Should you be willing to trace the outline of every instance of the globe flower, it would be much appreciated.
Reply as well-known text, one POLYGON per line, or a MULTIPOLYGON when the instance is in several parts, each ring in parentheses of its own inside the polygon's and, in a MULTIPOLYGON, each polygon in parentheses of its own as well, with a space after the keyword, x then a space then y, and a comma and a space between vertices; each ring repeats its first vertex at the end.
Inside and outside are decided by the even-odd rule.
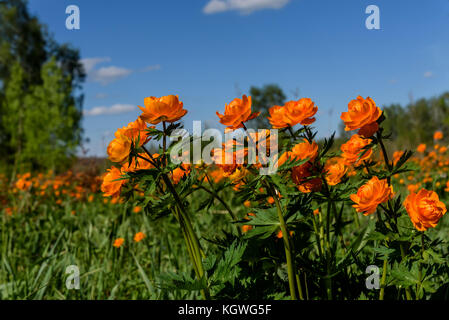
POLYGON ((224 125, 229 129, 235 130, 244 126, 243 123, 248 121, 258 116, 261 112, 256 112, 252 113, 251 106, 252 102, 250 97, 243 95, 242 99, 236 98, 228 104, 225 105, 225 111, 223 116, 217 111, 216 113, 219 118, 219 122, 224 125))
POLYGON ((182 164, 181 167, 179 167, 173 170, 172 175, 172 179, 174 184, 178 184, 181 180, 183 177, 187 176, 190 172, 190 165, 182 164))
POLYGON ((289 126, 292 127, 298 124, 304 125, 308 125, 312 124, 315 120, 314 116, 318 109, 310 98, 303 98, 296 101, 289 101, 283 106, 274 106, 269 109, 270 116, 268 118, 273 127, 277 129, 284 128, 289 126))
POLYGON ((146 143, 147 143, 149 139, 148 134, 146 131, 147 127, 145 123, 140 116, 136 121, 130 123, 125 127, 118 129, 115 133, 115 137, 110 143, 107 148, 107 152, 110 160, 113 162, 121 163, 127 159, 129 155, 131 147, 133 141, 137 146, 141 146, 146 143))
POLYGON ((325 165, 324 169, 326 173, 326 180, 328 184, 328 185, 333 186, 338 184, 346 173, 348 169, 345 165, 344 163, 344 159, 340 158, 332 158, 327 161, 325 165))
POLYGON ((285 163, 287 159, 294 160, 298 160, 296 161, 308 159, 312 162, 318 154, 318 144, 312 140, 311 144, 307 139, 303 139, 303 142, 297 144, 293 147, 291 151, 287 151, 280 156, 278 162, 278 167, 285 163))
POLYGON ((418 193, 412 192, 408 195, 403 204, 413 224, 417 230, 422 231, 435 227, 438 223, 447 210, 445 204, 439 200, 438 194, 433 191, 429 191, 425 189, 421 189, 418 193))
POLYGON ((115 239, 115 240, 113 244, 114 247, 119 248, 123 245, 124 241, 124 238, 119 238, 115 239))
POLYGON ((305 125, 309 125, 316 121, 313 116, 317 113, 318 108, 310 98, 302 98, 297 101, 290 101, 285 104, 286 111, 286 115, 289 120, 289 125, 293 127, 297 124, 305 125))
POLYGON ((321 189, 322 182, 320 178, 310 178, 312 175, 312 171, 313 165, 309 162, 307 162, 302 165, 292 168, 291 176, 293 181, 297 186, 300 191, 304 193, 309 193, 313 191, 317 191, 321 189))
POLYGON ((123 184, 125 184, 127 180, 125 179, 117 180, 120 179, 122 174, 120 170, 114 166, 107 170, 107 173, 104 178, 101 186, 101 190, 104 194, 105 198, 110 196, 115 198, 116 197, 120 195, 121 187, 122 189, 123 184))
POLYGON ((436 131, 434 134, 433 138, 435 139, 433 140, 439 140, 443 139, 443 133, 440 131, 436 131))
POLYGON ((145 238, 146 237, 144 233, 143 232, 139 232, 135 234, 134 239, 135 242, 139 242, 145 238))
POLYGON ((137 106, 141 109, 142 113, 141 117, 145 122, 150 123, 155 125, 163 121, 166 122, 173 122, 177 121, 184 116, 187 112, 187 110, 183 109, 183 103, 179 101, 178 96, 176 95, 169 95, 158 98, 156 97, 148 97, 144 99, 144 103, 145 107, 137 106))
POLYGON ((405 153, 402 151, 395 151, 393 154, 393 164, 396 165, 396 164, 402 156, 405 153))
POLYGON ((356 164, 357 165, 362 161, 369 159, 372 153, 372 149, 363 149, 371 143, 371 139, 364 139, 356 133, 345 143, 340 147, 342 153, 341 157, 345 159, 345 163, 348 165, 356 164))
POLYGON ((286 115, 286 108, 282 106, 277 106, 277 105, 270 108, 269 109, 269 115, 268 119, 273 128, 278 129, 284 128, 289 126, 289 120, 286 115))
POLYGON ((419 146, 418 144, 417 151, 420 153, 424 153, 426 149, 426 144, 420 144, 419 146))
POLYGON ((115 134, 115 138, 111 141, 107 148, 107 152, 109 159, 113 162, 121 163, 127 159, 129 155, 131 147, 131 140, 123 133, 125 133, 123 129, 118 129, 115 134))
POLYGON ((377 121, 381 116, 382 112, 376 105, 374 101, 369 97, 365 99, 358 95, 357 99, 350 101, 348 105, 348 112, 344 112, 341 114, 341 118, 344 122, 345 126, 345 131, 350 131, 360 129, 358 133, 366 138, 370 137, 378 130, 378 126, 377 121))
MULTIPOLYGON (((128 172, 134 172, 140 170, 150 169, 154 167, 149 161, 144 160, 140 158, 137 158, 137 162, 136 159, 132 159, 131 164, 128 163, 130 162, 126 162, 121 166, 121 171, 125 173, 128 172)), ((139 155, 143 157, 147 157, 147 155, 143 153, 139 154, 139 155)), ((153 157, 154 159, 158 156, 156 153, 156 157, 154 154, 153 157)))
MULTIPOLYGON (((145 121, 143 121, 141 117, 138 117, 135 121, 131 122, 125 127, 122 128, 122 131, 123 135, 127 137, 135 143, 136 145, 141 146, 147 143, 150 139, 148 135, 147 128, 145 121)), ((155 126, 151 126, 152 129, 155 126)))
POLYGON ((391 199, 394 195, 392 186, 389 186, 386 179, 379 180, 377 176, 374 176, 365 184, 361 186, 358 190, 356 194, 350 195, 350 199, 355 203, 353 206, 357 212, 362 213, 366 216, 372 214, 376 210, 378 205, 391 199))

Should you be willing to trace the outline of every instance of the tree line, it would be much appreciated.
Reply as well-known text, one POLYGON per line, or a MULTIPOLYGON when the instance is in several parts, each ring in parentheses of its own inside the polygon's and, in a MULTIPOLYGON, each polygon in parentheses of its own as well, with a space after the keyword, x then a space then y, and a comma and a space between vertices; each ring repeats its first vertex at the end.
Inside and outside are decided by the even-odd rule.
POLYGON ((85 78, 85 73, 81 64, 79 51, 68 44, 58 44, 37 17, 29 13, 26 0, 8 0, 0 2, 0 154, 0 169, 13 175, 24 171, 50 169, 58 170, 66 166, 75 156, 82 137, 81 121, 83 96, 81 92, 81 86, 85 78))

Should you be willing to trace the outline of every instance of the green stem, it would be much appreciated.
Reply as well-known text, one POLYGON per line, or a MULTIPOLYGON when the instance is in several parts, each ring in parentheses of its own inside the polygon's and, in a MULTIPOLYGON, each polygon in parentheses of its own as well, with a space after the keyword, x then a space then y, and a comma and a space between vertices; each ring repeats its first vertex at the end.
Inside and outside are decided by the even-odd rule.
MULTIPOLYGON (((400 246, 401 255, 402 259, 401 262, 405 260, 406 256, 405 248, 404 247, 402 242, 401 241, 400 246)), ((406 296, 407 300, 412 300, 412 298, 411 291, 409 287, 407 287, 405 288, 406 296)))
MULTIPOLYGON (((419 296, 420 298, 420 293, 422 286, 423 278, 422 271, 423 267, 423 263, 422 260, 419 263, 418 273, 418 277, 419 281, 417 285, 416 291, 416 295, 415 296, 417 300, 419 296)), ((425 258, 423 257, 424 253, 424 232, 421 232, 420 239, 421 237, 421 259, 425 258)))
MULTIPOLYGON (((297 300, 295 285, 295 272, 294 261, 292 257, 292 249, 290 243, 288 231, 283 215, 281 207, 276 194, 272 191, 271 187, 267 182, 267 188, 275 201, 276 206, 279 220, 280 222, 280 226, 283 238, 285 252, 286 258, 289 284, 291 299, 293 300, 297 300)), ((303 299, 301 290, 300 295, 301 299, 303 299)))
POLYGON ((379 300, 383 300, 384 299, 385 287, 386 278, 388 263, 387 259, 386 258, 383 263, 382 277, 381 281, 380 288, 379 300))

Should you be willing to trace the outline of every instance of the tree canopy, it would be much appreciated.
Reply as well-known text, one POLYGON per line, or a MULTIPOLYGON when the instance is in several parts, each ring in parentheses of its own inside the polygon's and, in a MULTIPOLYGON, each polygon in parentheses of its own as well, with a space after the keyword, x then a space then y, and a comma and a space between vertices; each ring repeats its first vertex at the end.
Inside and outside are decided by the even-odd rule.
POLYGON ((28 12, 26 0, 7 0, 0 3, 0 151, 2 155, 0 162, 2 168, 12 168, 12 173, 37 169, 62 169, 74 155, 82 137, 81 121, 83 96, 80 92, 81 86, 85 78, 85 73, 81 63, 79 51, 68 44, 58 44, 48 32, 46 26, 28 12))

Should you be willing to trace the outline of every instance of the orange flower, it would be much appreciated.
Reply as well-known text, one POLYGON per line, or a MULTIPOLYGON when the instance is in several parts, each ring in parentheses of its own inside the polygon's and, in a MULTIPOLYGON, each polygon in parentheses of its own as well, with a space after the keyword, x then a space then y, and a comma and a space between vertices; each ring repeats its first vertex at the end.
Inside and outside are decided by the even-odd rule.
MULTIPOLYGON (((135 142, 138 146, 140 146, 148 142, 149 138, 148 136, 148 132, 146 132, 147 128, 145 121, 143 121, 141 117, 138 117, 136 121, 132 122, 130 122, 127 126, 122 128, 123 132, 124 135, 135 142)), ((154 129, 154 126, 150 127, 154 129)))
POLYGON ((395 151, 393 154, 393 162, 395 166, 396 164, 402 156, 405 153, 402 151, 395 151))
POLYGON ((173 170, 172 175, 172 179, 174 184, 178 184, 181 180, 183 177, 187 176, 190 172, 190 166, 188 165, 182 164, 181 167, 179 167, 173 170))
POLYGON ((294 160, 303 160, 307 159, 310 161, 314 160, 318 154, 318 144, 312 140, 312 144, 306 139, 304 139, 303 142, 296 144, 292 149, 292 151, 288 151, 282 154, 279 158, 278 163, 278 167, 285 163, 287 159, 294 160))
POLYGON ((113 246, 117 248, 121 247, 124 242, 124 238, 118 238, 114 241, 113 246))
POLYGON ((320 214, 319 209, 315 209, 313 212, 314 215, 319 215, 320 214))
POLYGON ((341 117, 345 124, 345 131, 349 131, 353 130, 360 129, 359 134, 367 138, 371 136, 378 130, 378 126, 376 121, 381 117, 382 111, 378 108, 373 100, 369 96, 365 99, 358 95, 357 99, 350 101, 348 105, 348 112, 342 112, 341 117))
POLYGON ((315 120, 313 116, 317 113, 318 108, 310 98, 302 98, 297 101, 290 101, 285 104, 286 111, 286 115, 289 120, 289 125, 293 127, 298 123, 302 125, 308 125, 312 124, 315 120))
POLYGON ((309 161, 303 164, 303 165, 292 168, 292 180, 297 186, 300 191, 304 193, 308 193, 313 191, 317 191, 321 189, 322 182, 320 178, 309 178, 312 174, 312 165, 309 161))
POLYGON ((120 163, 124 161, 128 158, 130 151, 131 145, 134 140, 135 145, 141 146, 146 143, 147 143, 149 139, 148 134, 146 131, 147 127, 144 121, 140 117, 135 121, 130 123, 125 127, 118 129, 115 133, 115 137, 110 143, 107 148, 107 152, 111 161, 120 163))
POLYGON ((106 197, 110 196, 115 198, 116 197, 120 195, 121 187, 122 189, 123 184, 125 184, 127 180, 123 179, 124 180, 113 181, 119 179, 120 179, 122 174, 120 170, 114 166, 107 170, 108 172, 105 176, 102 183, 101 188, 102 191, 106 197))
POLYGON ((244 157, 248 150, 242 149, 236 151, 230 148, 226 148, 224 144, 222 148, 214 148, 212 151, 212 159, 216 166, 218 166, 222 171, 224 177, 228 177, 236 171, 240 164, 237 164, 237 157, 243 161, 244 157))
POLYGON ((13 212, 13 209, 9 207, 7 208, 5 208, 5 212, 8 216, 12 216, 13 212))
POLYGON ((326 178, 327 183, 331 186, 337 185, 341 180, 342 178, 346 173, 348 169, 345 165, 344 163, 344 159, 340 158, 332 158, 327 161, 325 166, 324 169, 327 173, 326 178))
POLYGON ((109 159, 113 162, 121 163, 127 159, 129 155, 131 146, 131 141, 124 133, 124 129, 118 129, 115 134, 115 138, 111 141, 107 148, 107 152, 109 159))
POLYGON ((270 116, 268 119, 274 128, 278 129, 280 128, 284 128, 289 126, 293 127, 297 124, 306 125, 312 124, 315 120, 314 116, 318 109, 310 98, 303 98, 296 101, 289 101, 283 106, 274 106, 269 109, 270 116))
POLYGON ((289 120, 286 115, 286 108, 282 106, 277 106, 277 105, 270 108, 269 107, 269 111, 270 117, 269 115, 268 119, 273 128, 277 129, 284 128, 289 126, 289 120))
POLYGON ((230 129, 234 130, 243 127, 243 123, 248 121, 258 116, 261 113, 259 112, 252 113, 251 106, 251 97, 247 97, 247 96, 243 94, 242 99, 236 98, 228 104, 225 105, 225 110, 224 115, 219 114, 218 111, 216 113, 220 120, 219 121, 221 124, 226 125, 230 129))
POLYGON ((135 242, 139 242, 145 238, 146 237, 144 233, 143 232, 139 232, 135 234, 134 239, 135 242))
POLYGON ((248 171, 245 167, 240 167, 242 168, 237 168, 233 173, 229 175, 229 178, 232 184, 240 184, 243 180, 249 173, 249 169, 248 171))
POLYGON ((241 228, 243 233, 245 233, 253 229, 253 226, 251 225, 242 225, 242 226, 241 228))
POLYGON ((443 139, 443 133, 440 131, 436 131, 434 134, 433 138, 435 139, 433 140, 439 140, 443 139))
POLYGON ((412 222, 416 229, 420 231, 424 231, 431 227, 435 227, 438 223, 447 210, 445 204, 439 200, 438 194, 433 191, 429 191, 425 189, 422 189, 417 193, 412 192, 404 201, 404 206, 412 222))
MULTIPOLYGON (((283 234, 281 230, 280 229, 276 235, 277 238, 279 239, 283 237, 283 234)), ((293 231, 291 231, 289 232, 290 236, 293 236, 293 231)))
POLYGON ((371 143, 371 139, 364 139, 356 133, 355 135, 351 136, 350 140, 341 146, 342 156, 345 160, 347 165, 354 164, 358 165, 362 161, 366 160, 370 157, 372 153, 372 149, 366 149, 364 150, 362 149, 371 143))
POLYGON ((183 109, 183 103, 179 100, 177 95, 169 95, 158 98, 156 97, 148 97, 144 99, 145 108, 138 106, 143 112, 141 117, 145 122, 153 124, 157 124, 163 121, 168 122, 173 122, 177 121, 184 116, 187 112, 187 110, 183 109))
MULTIPOLYGON (((150 169, 154 167, 150 162, 140 158, 137 158, 137 164, 134 158, 132 160, 130 165, 128 161, 122 165, 121 171, 124 172, 134 172, 139 170, 150 169)), ((141 153, 142 154, 138 154, 143 157, 148 158, 147 154, 141 153)), ((156 158, 160 155, 156 154, 153 154, 153 158, 156 158)))
POLYGON ((418 144, 417 151, 420 153, 424 153, 426 149, 426 144, 420 144, 419 146, 418 144))
POLYGON ((137 206, 133 208, 133 212, 136 213, 138 213, 142 211, 142 207, 138 206, 137 206))
POLYGON ((379 180, 377 176, 374 176, 364 185, 359 188, 356 194, 350 195, 350 199, 355 203, 353 206, 357 212, 362 213, 366 216, 367 215, 374 213, 378 205, 394 197, 392 186, 389 186, 386 179, 379 180))

